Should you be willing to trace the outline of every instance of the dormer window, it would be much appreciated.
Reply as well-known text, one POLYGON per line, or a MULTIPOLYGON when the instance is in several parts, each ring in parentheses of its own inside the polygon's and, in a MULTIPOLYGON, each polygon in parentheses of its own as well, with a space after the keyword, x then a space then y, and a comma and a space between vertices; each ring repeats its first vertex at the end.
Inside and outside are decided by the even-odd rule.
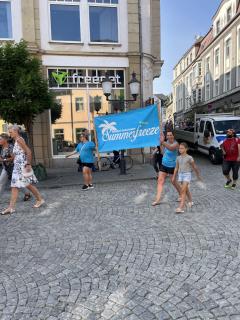
POLYGON ((232 18, 232 9, 230 6, 227 10, 227 23, 229 23, 232 18))
POLYGON ((220 18, 216 23, 216 34, 217 36, 220 32, 220 18))

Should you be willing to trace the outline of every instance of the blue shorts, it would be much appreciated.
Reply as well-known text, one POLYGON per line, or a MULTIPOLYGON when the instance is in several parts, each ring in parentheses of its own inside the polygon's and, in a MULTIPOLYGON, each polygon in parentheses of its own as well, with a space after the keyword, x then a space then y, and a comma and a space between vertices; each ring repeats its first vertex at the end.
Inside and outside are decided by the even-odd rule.
POLYGON ((178 176, 178 181, 181 182, 189 182, 190 184, 192 176, 191 172, 184 172, 186 173, 182 172, 184 173, 179 173, 178 176))

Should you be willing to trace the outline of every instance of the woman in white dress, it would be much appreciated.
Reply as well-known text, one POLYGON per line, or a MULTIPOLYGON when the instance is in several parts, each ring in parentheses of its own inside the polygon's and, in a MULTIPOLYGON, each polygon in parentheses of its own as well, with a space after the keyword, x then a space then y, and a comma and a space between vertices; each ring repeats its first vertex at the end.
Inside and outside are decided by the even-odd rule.
POLYGON ((12 125, 14 126, 9 127, 9 133, 11 137, 15 140, 13 151, 14 159, 14 166, 12 175, 11 186, 11 198, 10 202, 9 207, 2 212, 2 215, 10 214, 15 212, 15 207, 19 192, 19 188, 26 188, 30 190, 36 198, 37 201, 33 207, 38 208, 42 206, 45 202, 42 197, 37 188, 31 184, 38 182, 34 174, 29 174, 32 172, 31 163, 32 158, 31 151, 26 144, 23 138, 19 134, 19 127, 16 125, 12 125))

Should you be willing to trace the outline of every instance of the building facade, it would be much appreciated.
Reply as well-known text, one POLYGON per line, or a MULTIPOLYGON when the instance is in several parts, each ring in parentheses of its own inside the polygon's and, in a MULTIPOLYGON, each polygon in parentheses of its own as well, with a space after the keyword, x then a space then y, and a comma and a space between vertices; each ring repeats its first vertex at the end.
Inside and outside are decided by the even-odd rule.
POLYGON ((50 166, 59 165, 59 159, 64 158, 67 153, 72 151, 74 145, 78 140, 79 133, 84 129, 93 130, 93 117, 97 115, 94 110, 96 105, 101 106, 99 113, 104 114, 112 112, 113 105, 107 102, 101 88, 101 83, 108 71, 113 82, 113 90, 112 97, 119 99, 129 98, 129 92, 128 83, 131 78, 131 74, 134 70, 141 83, 141 91, 136 104, 125 105, 125 109, 140 107, 147 98, 153 94, 152 82, 155 77, 159 77, 162 63, 160 56, 160 0, 35 0, 0 0, 0 12, 4 17, 4 34, 0 35, 0 41, 18 41, 22 38, 28 42, 30 50, 42 60, 44 74, 49 84, 49 89, 55 93, 57 101, 62 104, 62 116, 52 125, 50 112, 46 112, 38 117, 34 126, 34 143, 37 160, 50 166))
POLYGON ((212 26, 207 34, 203 37, 197 37, 195 42, 191 48, 186 52, 174 68, 173 93, 173 111, 176 117, 181 116, 185 113, 198 112, 196 113, 233 112, 240 115, 240 0, 222 0, 212 20, 212 26))

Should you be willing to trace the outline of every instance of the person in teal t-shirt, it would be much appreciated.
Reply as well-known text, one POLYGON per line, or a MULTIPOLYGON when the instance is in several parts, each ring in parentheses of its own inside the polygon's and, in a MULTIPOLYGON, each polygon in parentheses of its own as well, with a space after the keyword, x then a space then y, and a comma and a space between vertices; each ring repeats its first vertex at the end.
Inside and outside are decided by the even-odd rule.
MULTIPOLYGON (((175 140, 173 133, 173 132, 168 131, 166 137, 167 141, 166 142, 163 134, 161 134, 160 142, 161 144, 160 146, 163 152, 162 164, 160 168, 159 176, 158 177, 158 181, 157 192, 155 200, 152 204, 154 206, 159 205, 161 200, 161 197, 165 180, 168 175, 172 176, 174 174, 174 170, 176 165, 176 161, 178 154, 179 143, 175 140)), ((180 197, 181 190, 180 186, 176 180, 176 179, 171 178, 171 181, 173 185, 176 189, 180 197)))
POLYGON ((80 142, 73 153, 67 156, 67 158, 77 153, 79 153, 79 157, 83 168, 83 174, 84 184, 82 188, 82 190, 86 190, 94 188, 94 187, 92 183, 92 170, 94 162, 94 157, 93 152, 95 148, 95 144, 92 142, 88 140, 88 135, 84 133, 82 133, 80 137, 80 142))

